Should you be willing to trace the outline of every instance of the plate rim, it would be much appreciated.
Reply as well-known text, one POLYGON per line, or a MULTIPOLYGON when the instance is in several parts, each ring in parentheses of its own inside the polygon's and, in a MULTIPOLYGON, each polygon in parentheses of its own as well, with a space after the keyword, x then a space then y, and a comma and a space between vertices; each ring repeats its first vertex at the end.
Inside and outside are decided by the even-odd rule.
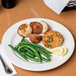
MULTIPOLYGON (((74 52, 75 46, 75 42, 74 38, 72 34, 68 29, 69 28, 67 28, 62 24, 56 21, 50 19, 42 18, 28 18, 30 19, 25 19, 18 22, 17 22, 8 28, 4 35, 3 34, 2 43, 3 48, 5 51, 3 43, 4 37, 6 33, 8 30, 9 29, 16 24, 23 21, 35 19, 39 19, 50 20, 59 24, 67 29, 71 35, 73 39, 74 44, 72 53, 71 54, 69 57, 70 58, 65 59, 67 60, 65 61, 61 64, 55 67, 47 69, 39 70, 29 69, 31 70, 27 69, 25 70, 34 71, 45 71, 49 70, 54 69, 62 65, 69 60, 72 55, 74 52)), ((26 69, 21 67, 22 66, 16 65, 15 62, 14 64, 12 60, 11 62, 18 67, 23 68, 21 69, 26 69)), ((9 60, 10 60, 10 59, 9 58, 9 60)))

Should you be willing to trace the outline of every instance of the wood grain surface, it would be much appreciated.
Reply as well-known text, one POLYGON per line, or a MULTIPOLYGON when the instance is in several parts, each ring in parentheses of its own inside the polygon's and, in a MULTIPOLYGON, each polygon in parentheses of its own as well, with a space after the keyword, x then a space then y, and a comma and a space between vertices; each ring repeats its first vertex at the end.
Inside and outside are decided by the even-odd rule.
MULTIPOLYGON (((17 22, 25 19, 32 18, 46 18, 54 20, 62 24, 70 30, 74 37, 74 38, 76 42, 76 10, 69 11, 65 12, 63 12, 59 15, 58 15, 55 13, 44 4, 43 0, 19 0, 18 4, 13 8, 11 9, 6 9, 2 7, 1 2, 0 3, 0 44, 2 39, 2 38, 6 30, 11 26, 17 22)), ((14 65, 15 68, 17 72, 17 74, 13 76, 76 76, 76 47, 75 50, 72 56, 66 63, 59 67, 55 69, 44 72, 35 72, 24 70, 19 68, 14 65)))

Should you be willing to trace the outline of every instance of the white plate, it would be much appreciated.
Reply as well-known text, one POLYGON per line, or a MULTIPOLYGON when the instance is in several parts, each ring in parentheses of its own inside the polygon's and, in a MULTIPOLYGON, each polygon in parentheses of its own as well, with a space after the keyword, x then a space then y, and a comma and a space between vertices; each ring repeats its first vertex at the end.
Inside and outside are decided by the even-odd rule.
MULTIPOLYGON (((62 25, 54 21, 48 19, 38 18, 31 18, 33 19, 29 19, 21 21, 15 24, 8 29, 4 35, 2 40, 2 44, 4 51, 6 55, 11 61, 12 63, 21 68, 24 69, 32 71, 44 71, 48 70, 53 69, 63 64, 70 58, 73 53, 75 44, 74 41, 74 39, 72 35, 68 29, 62 25), (49 24, 52 29, 52 30, 56 30, 60 32, 63 36, 64 37, 64 41, 63 46, 66 46, 68 48, 68 52, 67 55, 63 56, 65 57, 53 56, 51 62, 46 63, 44 62, 40 64, 41 63, 29 62, 31 61, 27 62, 22 59, 9 48, 8 45, 9 44, 15 45, 20 41, 21 37, 17 34, 17 30, 20 25, 26 23, 28 24, 33 21, 37 21, 38 23, 40 21, 43 20, 47 22, 49 24)), ((41 42, 40 44, 43 46, 41 42)), ((50 50, 52 49, 47 49, 50 50)))

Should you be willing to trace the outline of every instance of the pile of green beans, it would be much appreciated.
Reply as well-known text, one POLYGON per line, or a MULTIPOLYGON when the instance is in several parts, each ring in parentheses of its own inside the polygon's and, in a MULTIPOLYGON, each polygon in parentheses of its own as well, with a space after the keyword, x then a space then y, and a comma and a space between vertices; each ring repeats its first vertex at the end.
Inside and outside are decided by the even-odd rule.
POLYGON ((29 42, 27 39, 23 38, 22 39, 18 44, 18 45, 15 46, 15 47, 10 44, 8 45, 11 49, 17 53, 23 58, 27 61, 30 60, 36 62, 42 63, 42 61, 48 62, 52 61, 51 60, 50 56, 51 58, 51 52, 50 52, 42 46, 40 45, 29 42))

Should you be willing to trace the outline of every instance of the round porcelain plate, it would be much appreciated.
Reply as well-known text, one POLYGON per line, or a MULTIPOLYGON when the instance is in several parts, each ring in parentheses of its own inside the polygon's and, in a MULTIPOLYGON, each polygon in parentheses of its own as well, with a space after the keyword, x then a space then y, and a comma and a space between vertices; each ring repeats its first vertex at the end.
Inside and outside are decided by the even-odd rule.
MULTIPOLYGON (((33 18, 31 19, 23 20, 15 24, 8 29, 4 35, 2 40, 2 44, 4 51, 4 52, 9 59, 10 59, 12 63, 21 68, 24 69, 32 71, 44 71, 48 70, 53 69, 63 64, 70 58, 73 53, 75 44, 74 45, 74 40, 72 35, 68 29, 61 24, 58 23, 52 20, 40 18, 33 18), (63 35, 64 39, 63 47, 64 46, 66 46, 68 48, 68 52, 64 57, 56 56, 53 55, 51 59, 51 61, 46 63, 47 62, 39 63, 29 61, 28 62, 24 60, 11 50, 8 46, 8 44, 16 45, 21 39, 23 37, 21 37, 17 34, 17 30, 20 25, 23 24, 27 23, 28 24, 33 21, 37 21, 38 22, 42 20, 45 21, 48 23, 52 30, 54 30, 58 31, 63 35)), ((42 42, 41 44, 40 42, 39 44, 43 46, 42 42)), ((51 50, 51 49, 46 48, 46 49, 51 50)))

